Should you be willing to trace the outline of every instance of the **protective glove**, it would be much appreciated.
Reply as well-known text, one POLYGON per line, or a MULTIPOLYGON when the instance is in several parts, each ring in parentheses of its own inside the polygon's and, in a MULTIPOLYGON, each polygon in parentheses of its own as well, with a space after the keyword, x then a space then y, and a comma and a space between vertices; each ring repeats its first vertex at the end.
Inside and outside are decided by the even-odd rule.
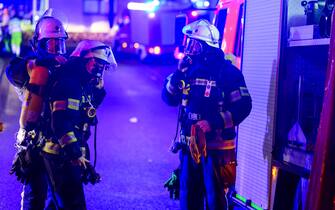
POLYGON ((80 147, 78 143, 79 142, 74 142, 64 146, 64 152, 65 158, 71 161, 75 161, 82 157, 82 153, 80 149, 80 147))
POLYGON ((190 66, 191 66, 193 62, 191 57, 187 55, 186 55, 181 59, 179 61, 178 66, 178 70, 182 72, 186 72, 190 66))
POLYGON ((83 170, 82 169, 81 179, 84 184, 86 184, 90 183, 94 185, 95 184, 100 182, 101 181, 101 177, 99 173, 97 173, 95 169, 90 163, 86 163, 86 168, 82 168, 83 170))
POLYGON ((170 150, 171 152, 176 154, 182 147, 182 144, 180 142, 174 141, 170 148, 170 150))
POLYGON ((170 198, 175 200, 179 199, 180 191, 180 168, 178 168, 174 170, 170 178, 165 182, 164 187, 165 188, 170 192, 170 198))
POLYGON ((182 72, 178 70, 174 72, 171 76, 170 81, 170 85, 174 86, 173 87, 173 89, 182 89, 182 80, 185 80, 185 74, 182 72))
POLYGON ((186 78, 185 73, 192 64, 192 60, 191 57, 187 56, 184 56, 184 58, 180 59, 178 65, 178 69, 171 75, 170 80, 170 85, 172 85, 173 89, 181 89, 183 88, 183 84, 182 81, 185 81, 186 78))
POLYGON ((39 153, 38 151, 39 151, 37 147, 31 144, 27 146, 29 147, 20 147, 14 157, 13 163, 9 173, 11 174, 15 174, 17 178, 17 180, 24 184, 28 183, 32 175, 32 173, 34 169, 34 162, 37 161, 37 157, 39 153))
POLYGON ((29 181, 31 176, 34 169, 34 165, 38 160, 38 159, 40 148, 36 143, 37 136, 35 131, 31 128, 29 132, 25 129, 21 128, 20 129, 17 134, 16 139, 17 137, 16 143, 16 147, 17 151, 14 157, 11 168, 9 173, 11 174, 15 174, 17 176, 17 180, 24 184, 28 182, 29 181))

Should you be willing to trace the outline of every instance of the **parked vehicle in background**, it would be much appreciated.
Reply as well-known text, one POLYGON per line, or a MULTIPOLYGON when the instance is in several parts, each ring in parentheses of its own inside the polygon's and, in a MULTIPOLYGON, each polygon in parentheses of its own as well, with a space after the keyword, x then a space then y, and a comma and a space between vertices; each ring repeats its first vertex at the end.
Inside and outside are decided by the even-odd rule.
MULTIPOLYGON (((214 13, 215 5, 212 5, 213 9, 209 10, 210 5, 209 1, 187 1, 183 0, 175 1, 161 1, 155 0, 144 3, 130 2, 128 4, 127 10, 117 19, 115 29, 117 32, 115 38, 115 52, 137 54, 141 61, 151 57, 164 56, 173 56, 177 46, 181 45, 176 39, 176 35, 178 32, 182 36, 181 28, 189 21, 197 20, 199 18, 204 18, 209 19, 210 13, 214 13), (182 24, 176 25, 176 17, 185 14, 187 21, 182 24)), ((176 58, 181 58, 177 56, 174 56, 176 58)))

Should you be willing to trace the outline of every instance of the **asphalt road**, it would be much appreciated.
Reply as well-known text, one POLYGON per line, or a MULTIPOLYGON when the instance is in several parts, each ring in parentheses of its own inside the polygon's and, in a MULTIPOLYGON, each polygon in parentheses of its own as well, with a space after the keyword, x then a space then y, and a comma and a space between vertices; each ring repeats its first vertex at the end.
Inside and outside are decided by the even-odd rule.
MULTIPOLYGON (((178 201, 170 200, 168 192, 163 187, 164 182, 168 179, 172 171, 178 164, 178 156, 173 154, 168 151, 171 141, 175 134, 177 113, 177 108, 169 107, 162 102, 160 95, 164 78, 175 69, 175 65, 155 65, 141 64, 133 60, 128 61, 119 61, 117 72, 108 72, 105 76, 105 87, 108 93, 106 99, 98 110, 97 157, 97 170, 102 176, 102 182, 96 185, 85 185, 85 192, 88 209, 160 209, 178 209, 178 201)), ((19 209, 20 201, 21 184, 16 181, 15 177, 8 174, 15 151, 13 146, 15 133, 18 129, 18 124, 20 104, 15 92, 3 75, 0 79, 0 121, 5 122, 5 129, 0 135, 0 209, 19 209)), ((8 60, 0 58, 0 73, 8 60)), ((89 144, 93 144, 92 137, 89 144)))

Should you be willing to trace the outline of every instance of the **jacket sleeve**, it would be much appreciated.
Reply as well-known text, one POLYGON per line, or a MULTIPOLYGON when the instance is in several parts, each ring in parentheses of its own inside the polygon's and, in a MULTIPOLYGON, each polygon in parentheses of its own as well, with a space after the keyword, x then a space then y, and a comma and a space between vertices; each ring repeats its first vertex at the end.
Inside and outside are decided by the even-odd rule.
POLYGON ((66 154, 71 159, 75 159, 79 158, 82 154, 81 153, 79 144, 76 136, 75 129, 76 121, 80 116, 81 88, 79 84, 74 83, 68 79, 65 79, 54 83, 51 93, 50 105, 52 109, 52 128, 54 133, 57 138, 59 143, 64 150, 66 154))
POLYGON ((252 106, 252 102, 250 94, 247 87, 243 76, 240 70, 236 69, 235 67, 231 67, 231 69, 227 74, 223 76, 224 81, 224 86, 223 90, 224 100, 222 111, 219 112, 219 116, 217 117, 216 124, 219 124, 219 127, 226 129, 231 128, 238 125, 250 114, 252 106))
POLYGON ((165 103, 171 106, 177 106, 180 104, 182 96, 182 92, 180 88, 179 90, 178 84, 182 79, 183 81, 183 76, 178 74, 180 73, 177 70, 176 72, 171 74, 165 79, 164 86, 162 92, 162 98, 165 103))
POLYGON ((93 95, 93 100, 92 102, 95 108, 99 108, 97 107, 100 106, 106 95, 106 92, 104 88, 101 88, 93 87, 92 93, 93 95))

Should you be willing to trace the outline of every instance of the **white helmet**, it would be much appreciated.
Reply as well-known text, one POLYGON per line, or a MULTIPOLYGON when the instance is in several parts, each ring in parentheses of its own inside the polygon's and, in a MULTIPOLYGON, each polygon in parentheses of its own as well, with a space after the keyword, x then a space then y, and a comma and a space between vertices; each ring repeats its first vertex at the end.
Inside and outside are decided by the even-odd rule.
POLYGON ((93 40, 82 40, 77 46, 73 52, 72 51, 71 57, 93 58, 97 58, 104 61, 109 64, 112 69, 116 69, 117 64, 112 51, 110 47, 107 45, 99 41, 93 40))
POLYGON ((204 41, 210 46, 217 48, 219 48, 219 37, 220 35, 218 30, 214 25, 210 24, 207 20, 203 19, 199 20, 191 23, 183 27, 182 32, 187 36, 190 38, 204 41))

